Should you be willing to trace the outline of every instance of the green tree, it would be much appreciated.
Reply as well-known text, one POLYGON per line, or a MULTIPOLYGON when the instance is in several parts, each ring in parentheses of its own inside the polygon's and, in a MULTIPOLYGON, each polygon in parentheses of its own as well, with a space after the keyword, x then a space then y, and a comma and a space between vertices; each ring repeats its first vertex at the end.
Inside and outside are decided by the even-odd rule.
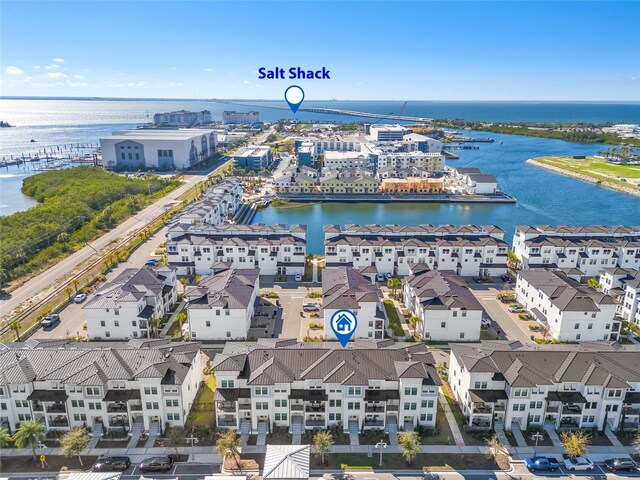
POLYGON ((66 243, 70 240, 70 237, 68 233, 64 232, 62 232, 56 237, 57 242, 65 244, 66 243))
POLYGON ((328 431, 320 431, 315 434, 313 441, 313 449, 316 454, 321 456, 321 461, 323 465, 325 461, 325 456, 329 451, 331 447, 334 443, 333 435, 328 431))
POLYGON ((165 433, 165 447, 173 448, 176 455, 178 454, 178 447, 184 446, 186 437, 185 433, 182 428, 171 427, 165 433))
POLYGON ((73 293, 73 289, 71 287, 67 286, 64 290, 67 295, 69 300, 70 300, 73 293))
POLYGON ((13 321, 9 326, 10 329, 15 332, 16 337, 16 341, 20 342, 20 337, 19 332, 21 328, 21 323, 18 321, 13 321))
POLYGON ((596 290, 598 290, 602 287, 601 286, 597 279, 593 278, 590 278, 587 283, 588 283, 588 286, 596 290))
POLYGON ((407 432, 403 432, 398 435, 398 445, 401 449, 402 455, 409 464, 410 464, 414 461, 416 457, 421 451, 422 447, 418 433, 414 431, 407 432))
POLYGON ((216 442, 216 449, 219 455, 223 456, 223 460, 229 457, 233 458, 239 467, 239 457, 240 439, 239 435, 233 430, 229 429, 220 434, 216 442))
POLYGON ((568 431, 560 433, 560 438, 566 454, 571 458, 581 457, 585 455, 587 446, 590 444, 590 436, 586 432, 578 430, 579 431, 568 431))
POLYGON ((77 456, 81 467, 83 464, 81 454, 87 447, 90 441, 89 435, 84 427, 78 427, 66 432, 59 440, 60 445, 64 455, 67 457, 77 456))
POLYGON ((187 314, 183 311, 182 311, 178 313, 175 318, 175 322, 177 322, 179 326, 180 331, 182 331, 182 328, 184 324, 187 319, 187 314))
POLYGON ((500 464, 502 460, 506 459, 509 455, 507 446, 503 443, 501 441, 498 435, 494 433, 494 435, 487 439, 486 444, 488 450, 486 454, 487 458, 494 459, 497 464, 500 464))
POLYGON ((423 322, 422 318, 414 315, 409 318, 409 324, 413 329, 414 330, 414 334, 417 338, 421 336, 419 330, 418 332, 419 324, 420 326, 423 322))
POLYGON ((41 441, 46 438, 45 425, 39 421, 29 420, 28 421, 22 422, 16 432, 14 433, 13 438, 16 448, 32 448, 32 456, 35 461, 36 455, 36 448, 41 441))
POLYGON ((153 332, 153 336, 156 338, 158 337, 159 333, 158 331, 162 323, 162 319, 160 318, 155 317, 150 319, 149 324, 149 325, 153 332))
POLYGON ((520 266, 521 265, 521 261, 517 255, 512 250, 508 250, 507 253, 507 262, 510 268, 517 270, 520 266))
POLYGON ((70 283, 72 284, 75 289, 75 292, 78 293, 78 287, 80 282, 79 281, 77 278, 74 278, 70 283))
POLYGON ((394 278, 389 279, 386 286, 392 290, 392 297, 396 298, 396 293, 397 289, 401 287, 401 280, 396 277, 392 277, 394 278))
POLYGON ((8 446, 13 438, 11 436, 5 428, 0 428, 0 448, 4 448, 8 446))

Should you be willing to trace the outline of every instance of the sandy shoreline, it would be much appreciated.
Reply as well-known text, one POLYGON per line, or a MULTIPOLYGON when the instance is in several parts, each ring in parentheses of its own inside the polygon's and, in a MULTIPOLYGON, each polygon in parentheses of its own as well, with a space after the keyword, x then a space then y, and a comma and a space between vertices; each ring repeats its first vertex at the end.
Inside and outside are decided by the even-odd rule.
POLYGON ((540 162, 533 159, 529 159, 525 162, 551 171, 556 173, 574 178, 622 193, 640 198, 640 189, 636 189, 629 187, 625 187, 603 180, 567 170, 540 162))

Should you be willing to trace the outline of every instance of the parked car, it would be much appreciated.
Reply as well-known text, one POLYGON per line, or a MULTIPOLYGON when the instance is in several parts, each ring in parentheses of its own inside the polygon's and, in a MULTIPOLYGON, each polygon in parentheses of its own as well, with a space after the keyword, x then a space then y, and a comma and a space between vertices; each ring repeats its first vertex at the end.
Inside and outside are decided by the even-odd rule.
POLYGON ((79 293, 81 294, 77 294, 74 298, 74 303, 81 303, 85 301, 87 297, 87 295, 83 293, 79 293))
POLYGON ((555 460, 547 457, 532 457, 530 458, 526 458, 524 461, 525 466, 527 467, 529 471, 553 471, 557 470, 560 466, 555 460))
POLYGON ((42 319, 41 324, 42 328, 50 327, 60 320, 60 318, 59 314, 48 314, 42 319))
POLYGON ((130 458, 125 456, 100 456, 93 465, 92 470, 95 471, 124 471, 128 469, 130 465, 130 458))
POLYGON ((377 273, 379 274, 376 274, 376 281, 380 282, 384 282, 386 279, 386 278, 385 274, 381 273, 377 273))
POLYGON ((509 307, 509 312, 514 313, 521 313, 526 311, 526 308, 522 306, 518 305, 513 305, 509 307))
POLYGON ((154 266, 158 265, 159 261, 158 259, 153 258, 151 259, 150 259, 146 262, 145 262, 144 266, 154 266))
POLYGON ((501 297, 500 296, 500 301, 505 304, 512 303, 516 300, 516 299, 515 295, 505 295, 501 297))
POLYGON ((604 461, 604 465, 608 470, 613 472, 621 470, 626 471, 633 471, 640 470, 640 465, 635 462, 630 458, 624 458, 616 457, 604 461))
POLYGON ((477 283, 481 283, 482 281, 482 277, 473 277, 473 281, 477 283))
POLYGON ((390 280, 393 276, 391 273, 387 273, 383 275, 386 280, 390 280))
POLYGON ((569 458, 564 461, 564 465, 568 470, 573 471, 589 471, 594 469, 595 467, 592 461, 584 457, 577 457, 575 458, 569 458))
POLYGON ((295 277, 295 281, 299 282, 302 281, 302 275, 300 274, 296 274, 295 277))
POLYGON ((492 321, 490 318, 483 316, 481 320, 481 325, 491 326, 492 321))
POLYGON ((318 304, 316 303, 304 303, 303 306, 303 311, 312 312, 319 311, 320 308, 318 304))
POLYGON ((506 282, 510 282, 510 278, 509 275, 505 274, 502 274, 504 275, 500 275, 502 276, 500 277, 502 281, 506 282))
POLYGON ((172 457, 168 456, 162 456, 158 457, 152 457, 144 460, 140 463, 139 468, 142 472, 149 472, 160 471, 164 472, 170 470, 173 465, 173 461, 172 457))

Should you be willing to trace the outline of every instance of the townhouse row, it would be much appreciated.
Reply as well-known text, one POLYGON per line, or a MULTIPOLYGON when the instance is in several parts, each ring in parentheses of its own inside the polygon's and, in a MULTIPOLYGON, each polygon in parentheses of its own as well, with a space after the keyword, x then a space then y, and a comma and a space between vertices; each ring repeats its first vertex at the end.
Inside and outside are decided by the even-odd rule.
POLYGON ((13 433, 23 421, 34 420, 44 423, 46 430, 67 430, 83 426, 93 433, 102 434, 112 431, 164 431, 165 426, 184 426, 202 379, 202 367, 200 359, 200 344, 195 342, 172 343, 167 340, 150 340, 134 339, 124 343, 102 343, 92 342, 70 343, 65 340, 40 340, 30 339, 23 343, 3 343, 0 350, 0 426, 13 433))
POLYGON ((553 430, 585 429, 637 430, 640 426, 640 346, 603 342, 587 342, 571 345, 524 345, 519 342, 501 341, 485 341, 475 344, 452 344, 449 365, 448 381, 467 420, 466 429, 526 429, 530 426, 541 426, 553 430))
POLYGON ((435 428, 440 381, 432 354, 422 344, 408 343, 395 343, 390 340, 357 340, 343 349, 337 342, 306 344, 293 340, 275 339, 262 339, 252 343, 227 343, 222 353, 216 355, 212 363, 216 379, 216 390, 214 395, 216 420, 219 427, 237 429, 246 433, 258 430, 261 424, 267 429, 277 426, 289 429, 290 433, 300 433, 312 429, 341 428, 346 432, 356 433, 366 430, 384 430, 393 434, 400 429, 413 430, 418 426, 435 428))

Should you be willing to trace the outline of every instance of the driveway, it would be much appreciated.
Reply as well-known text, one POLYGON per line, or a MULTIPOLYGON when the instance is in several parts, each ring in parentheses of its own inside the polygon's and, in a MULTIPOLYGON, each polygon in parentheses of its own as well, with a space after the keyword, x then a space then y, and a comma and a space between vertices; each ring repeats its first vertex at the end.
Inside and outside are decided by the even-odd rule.
MULTIPOLYGON (((308 334, 309 322, 322 323, 322 309, 319 313, 319 317, 311 317, 309 312, 303 312, 302 307, 304 303, 312 302, 321 303, 321 299, 314 299, 307 297, 308 293, 315 291, 322 291, 317 287, 311 287, 310 284, 297 282, 290 282, 286 283, 277 283, 271 287, 265 288, 261 288, 261 292, 266 291, 272 291, 277 293, 283 310, 282 319, 282 327, 277 338, 295 338, 301 340, 308 334)), ((265 284, 272 285, 267 281, 263 282, 261 277, 261 286, 265 284)), ((320 330, 317 334, 321 334, 320 330)))
POLYGON ((496 295, 501 291, 494 286, 483 288, 475 288, 473 284, 469 284, 474 295, 481 304, 487 314, 496 324, 492 326, 494 330, 499 329, 499 334, 501 339, 518 340, 526 344, 533 344, 530 338, 531 332, 527 329, 528 322, 524 322, 519 320, 516 314, 508 313, 508 305, 496 300, 496 295))

